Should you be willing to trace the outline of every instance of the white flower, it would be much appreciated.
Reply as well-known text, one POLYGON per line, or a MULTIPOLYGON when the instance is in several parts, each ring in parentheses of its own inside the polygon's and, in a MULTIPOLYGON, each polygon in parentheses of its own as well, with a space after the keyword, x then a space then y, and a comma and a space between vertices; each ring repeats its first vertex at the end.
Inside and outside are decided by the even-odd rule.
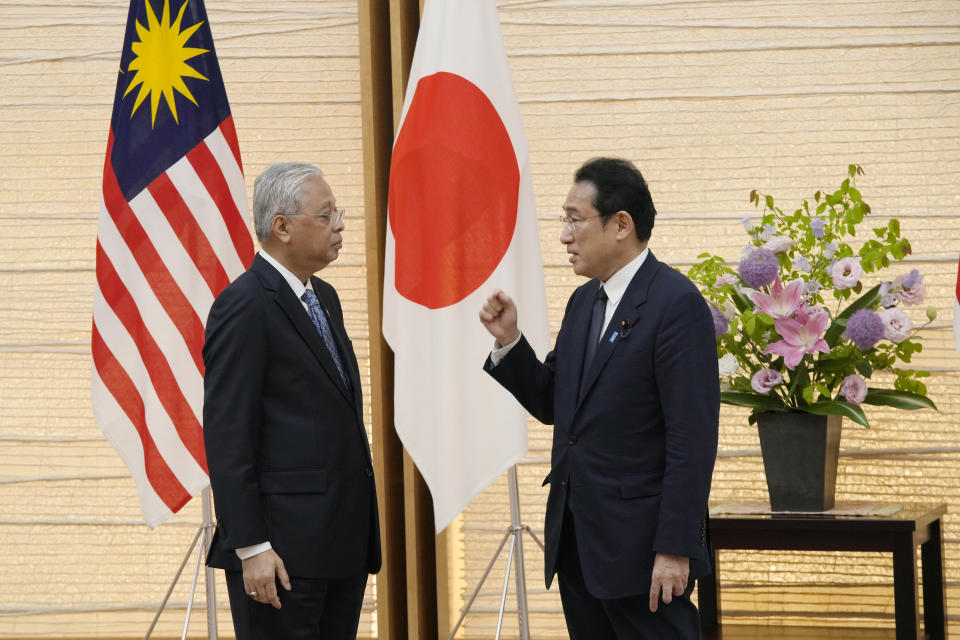
POLYGON ((811 265, 809 261, 806 257, 801 255, 796 257, 793 261, 793 267, 799 271, 804 272, 810 272, 811 269, 811 265))
POLYGON ((851 257, 847 257, 838 261, 832 266, 831 274, 835 288, 841 290, 852 288, 856 285, 864 274, 864 270, 860 264, 859 259, 851 257))
POLYGON ((773 236, 766 241, 763 247, 775 254, 779 254, 788 251, 793 245, 793 241, 791 238, 784 236, 773 236))
POLYGON ((718 365, 720 376, 728 377, 735 375, 739 367, 739 363, 734 355, 728 353, 718 359, 718 365))
POLYGON ((880 316, 884 326, 883 333, 884 337, 894 343, 899 343, 908 338, 909 338, 912 327, 912 321, 908 314, 898 307, 881 310, 880 316))

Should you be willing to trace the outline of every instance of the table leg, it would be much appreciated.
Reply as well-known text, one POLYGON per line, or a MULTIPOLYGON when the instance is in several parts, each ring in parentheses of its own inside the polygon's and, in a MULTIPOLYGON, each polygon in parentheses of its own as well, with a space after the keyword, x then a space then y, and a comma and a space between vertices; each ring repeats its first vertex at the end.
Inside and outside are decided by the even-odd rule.
POLYGON ((719 590, 719 568, 717 562, 717 554, 715 550, 710 548, 709 559, 712 568, 712 572, 699 578, 697 586, 698 590, 698 606, 701 624, 701 631, 706 632, 712 632, 717 629, 719 622, 720 599, 719 590))
POLYGON ((915 640, 921 637, 919 623, 916 560, 916 548, 913 542, 913 536, 911 532, 900 536, 895 543, 893 552, 896 640, 915 640))
POLYGON ((923 585, 924 623, 924 631, 931 640, 946 640, 947 636, 946 615, 944 594, 943 543, 941 531, 941 519, 937 518, 929 526, 929 539, 921 545, 922 581, 923 585))

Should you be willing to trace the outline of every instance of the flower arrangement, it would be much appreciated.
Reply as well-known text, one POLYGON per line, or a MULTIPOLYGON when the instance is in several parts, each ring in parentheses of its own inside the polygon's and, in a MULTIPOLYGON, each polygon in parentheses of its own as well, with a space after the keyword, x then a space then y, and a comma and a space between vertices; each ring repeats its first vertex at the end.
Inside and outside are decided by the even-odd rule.
MULTIPOLYGON (((923 379, 930 373, 900 366, 922 350, 917 328, 904 308, 923 304, 925 294, 924 278, 915 268, 886 281, 867 276, 902 260, 912 252, 908 239, 901 237, 899 222, 893 218, 886 226, 873 229, 873 236, 855 252, 849 241, 871 209, 855 186, 856 177, 864 174, 860 165, 849 165, 848 176, 834 193, 815 192, 812 203, 806 199, 793 213, 784 213, 771 196, 753 190, 749 201, 764 210, 759 225, 746 216, 742 221, 750 240, 735 268, 720 256, 704 253, 688 273, 710 304, 717 341, 723 403, 752 408, 750 423, 762 412, 799 411, 822 415, 843 415, 866 427, 870 426, 860 404, 884 405, 902 409, 937 408, 927 397, 923 379), (893 390, 870 387, 867 382, 877 370, 894 374, 893 390), (864 292, 872 279, 878 282, 864 292)), ((937 316, 935 308, 926 311, 927 325, 937 316)))

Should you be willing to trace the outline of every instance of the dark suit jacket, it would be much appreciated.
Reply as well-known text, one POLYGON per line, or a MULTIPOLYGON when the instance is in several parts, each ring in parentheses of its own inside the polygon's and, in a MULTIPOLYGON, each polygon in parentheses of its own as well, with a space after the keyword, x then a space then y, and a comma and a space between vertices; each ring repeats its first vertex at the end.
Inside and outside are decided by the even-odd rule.
POLYGON ((567 503, 572 514, 584 580, 591 594, 605 600, 649 593, 654 557, 657 551, 691 558, 691 579, 707 572, 706 522, 707 503, 718 438, 719 392, 716 346, 711 315, 701 294, 687 278, 649 254, 629 285, 605 331, 581 390, 581 372, 593 301, 600 282, 595 279, 578 288, 569 299, 554 349, 542 363, 524 338, 494 368, 489 358, 485 369, 542 423, 555 424, 550 473, 543 484, 550 484, 546 515, 546 582, 548 589, 556 572, 564 508, 567 503))
POLYGON ((280 273, 258 254, 249 270, 228 286, 215 300, 208 318, 203 355, 205 365, 204 438, 218 522, 207 561, 213 567, 240 570, 235 549, 270 540, 290 575, 311 578, 344 578, 378 570, 381 562, 377 503, 370 451, 362 416, 361 385, 356 357, 345 331, 339 298, 332 286, 313 276, 312 285, 326 313, 351 383, 349 391, 304 308, 280 273))

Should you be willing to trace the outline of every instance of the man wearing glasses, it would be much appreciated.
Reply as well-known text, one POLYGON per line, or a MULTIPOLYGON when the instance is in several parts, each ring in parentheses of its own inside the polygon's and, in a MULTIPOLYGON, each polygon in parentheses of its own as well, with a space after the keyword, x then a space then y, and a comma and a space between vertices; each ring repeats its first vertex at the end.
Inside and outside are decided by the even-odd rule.
POLYGON ((337 259, 342 244, 343 214, 319 168, 308 164, 284 163, 272 165, 255 181, 253 206, 255 230, 262 248, 248 270, 219 294, 209 313, 203 355, 205 368, 204 438, 218 521, 207 563, 225 570, 237 640, 303 638, 355 639, 368 574, 378 571, 381 563, 377 504, 370 451, 363 420, 360 380, 356 357, 345 330, 339 297, 332 286, 313 275, 337 259))
POLYGON ((585 163, 577 172, 563 207, 561 239, 576 274, 591 278, 570 296, 553 351, 541 363, 517 327, 517 308, 509 295, 497 290, 485 302, 479 318, 497 342, 484 368, 541 422, 554 425, 545 532, 547 588, 556 573, 571 639, 699 639, 699 614, 689 598, 695 578, 707 572, 707 502, 718 440, 719 390, 715 339, 711 313, 697 288, 683 275, 656 259, 647 247, 656 212, 644 178, 630 161, 600 157, 585 163))

